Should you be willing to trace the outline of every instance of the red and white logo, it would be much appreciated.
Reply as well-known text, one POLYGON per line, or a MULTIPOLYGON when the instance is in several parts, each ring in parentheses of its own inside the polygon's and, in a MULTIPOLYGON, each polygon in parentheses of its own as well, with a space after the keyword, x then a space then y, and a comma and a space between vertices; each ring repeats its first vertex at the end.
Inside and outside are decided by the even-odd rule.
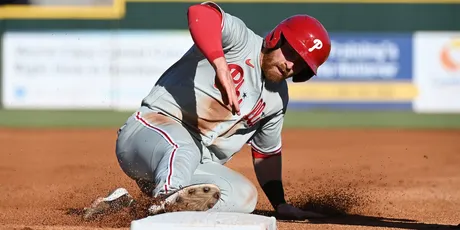
MULTIPOLYGON (((238 98, 238 103, 241 104, 243 100, 241 96, 241 92, 240 89, 244 82, 244 72, 241 66, 240 66, 236 64, 229 64, 228 67, 233 80, 235 87, 236 94, 238 98)), ((215 82, 214 86, 215 88, 219 88, 215 82)))
POLYGON ((236 94, 238 98, 238 103, 241 104, 243 99, 242 100, 240 89, 244 82, 244 72, 241 66, 234 64, 229 64, 230 73, 232 77, 234 85, 235 85, 236 94))
POLYGON ((263 110, 265 109, 266 105, 262 98, 260 99, 259 99, 256 105, 252 111, 247 115, 243 117, 243 119, 246 123, 248 127, 252 127, 253 126, 262 118, 263 110))
POLYGON ((254 68, 256 67, 251 63, 251 59, 246 59, 245 64, 246 64, 251 67, 254 68))

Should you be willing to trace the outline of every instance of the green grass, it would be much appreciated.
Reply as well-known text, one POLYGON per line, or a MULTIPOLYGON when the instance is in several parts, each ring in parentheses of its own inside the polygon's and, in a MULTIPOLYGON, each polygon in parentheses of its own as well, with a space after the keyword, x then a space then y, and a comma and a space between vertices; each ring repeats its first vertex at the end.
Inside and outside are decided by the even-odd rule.
MULTIPOLYGON (((285 128, 388 128, 433 128, 460 129, 460 115, 456 114, 418 114, 410 112, 368 112, 346 111, 291 111, 287 113, 285 124, 285 128)), ((110 127, 115 128, 121 126, 123 123, 133 112, 97 111, 52 111, 18 110, 0 110, 0 127, 24 127, 47 128, 101 128, 110 127)))
POLYGON ((28 110, 0 110, 0 127, 23 127, 52 128, 59 127, 64 128, 79 127, 92 128, 117 127, 121 126, 126 119, 133 113, 131 112, 99 111, 50 111, 28 110))
POLYGON ((460 115, 456 114, 419 114, 411 112, 391 111, 368 111, 364 112, 352 111, 315 111, 310 112, 288 111, 285 123, 287 127, 294 127, 325 128, 337 128, 341 127, 352 128, 427 128, 454 129, 460 129, 460 115))

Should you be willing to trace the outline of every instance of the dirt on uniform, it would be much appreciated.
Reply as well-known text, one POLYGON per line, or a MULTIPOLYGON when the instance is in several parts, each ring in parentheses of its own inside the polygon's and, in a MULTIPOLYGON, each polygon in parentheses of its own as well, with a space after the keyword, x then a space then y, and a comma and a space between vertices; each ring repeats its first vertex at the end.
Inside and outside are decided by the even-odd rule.
MULTIPOLYGON (((324 213, 330 217, 320 220, 300 221, 278 220, 278 229, 364 229, 378 227, 398 229, 460 229, 460 142, 460 131, 383 129, 379 130, 327 130, 323 129, 305 130, 286 129, 283 134, 283 176, 288 200, 299 207, 324 213)), ((81 221, 81 210, 99 196, 104 196, 117 187, 126 187, 142 206, 148 205, 146 198, 142 197, 136 185, 119 168, 115 154, 116 129, 100 130, 0 129, 0 189, 0 229, 61 229, 68 230, 75 229, 114 228, 129 229, 130 220, 141 214, 125 211, 90 222, 81 221)), ((256 214, 273 215, 267 199, 258 185, 253 170, 249 148, 247 146, 228 163, 229 167, 242 173, 258 186, 259 196, 256 214)))

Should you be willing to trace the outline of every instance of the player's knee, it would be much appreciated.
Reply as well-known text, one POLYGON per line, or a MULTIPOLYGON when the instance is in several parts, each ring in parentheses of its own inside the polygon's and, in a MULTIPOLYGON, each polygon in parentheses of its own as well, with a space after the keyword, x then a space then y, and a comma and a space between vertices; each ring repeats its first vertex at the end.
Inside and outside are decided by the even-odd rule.
POLYGON ((246 213, 252 213, 255 209, 257 203, 258 197, 258 192, 256 188, 253 183, 252 183, 248 180, 246 180, 246 183, 242 183, 237 189, 238 189, 239 197, 241 198, 238 203, 239 203, 237 212, 246 213))

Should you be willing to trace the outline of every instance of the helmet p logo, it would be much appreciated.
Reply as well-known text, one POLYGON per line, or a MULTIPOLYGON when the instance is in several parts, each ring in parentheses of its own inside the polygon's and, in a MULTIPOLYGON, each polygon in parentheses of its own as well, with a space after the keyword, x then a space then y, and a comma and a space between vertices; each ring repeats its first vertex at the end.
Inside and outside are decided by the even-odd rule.
POLYGON ((316 39, 313 41, 314 45, 307 50, 310 52, 311 52, 316 49, 321 49, 323 46, 323 44, 321 40, 320 39, 316 39))

